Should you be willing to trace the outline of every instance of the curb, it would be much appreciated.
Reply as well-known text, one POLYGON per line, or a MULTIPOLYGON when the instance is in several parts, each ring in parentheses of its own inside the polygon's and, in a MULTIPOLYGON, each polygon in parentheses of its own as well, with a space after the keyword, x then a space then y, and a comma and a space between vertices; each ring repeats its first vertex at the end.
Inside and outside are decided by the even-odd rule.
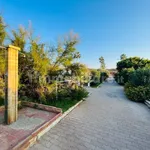
POLYGON ((98 88, 102 85, 101 84, 96 87, 98 88))
POLYGON ((93 88, 99 88, 100 87, 102 83, 99 84, 99 85, 95 87, 90 87, 93 88))
MULTIPOLYGON (((92 93, 93 92, 89 92, 89 93, 87 97, 89 97, 92 93)), ((84 100, 87 98, 83 99, 84 100)))
POLYGON ((84 101, 84 99, 83 99, 76 104, 70 108, 60 116, 56 119, 48 126, 46 127, 48 128, 46 128, 41 132, 37 135, 36 139, 31 143, 30 144, 28 148, 34 145, 35 143, 36 145, 36 143, 42 136, 56 125, 64 118, 72 111, 84 101))
POLYGON ((30 147, 35 144, 38 139, 39 136, 42 135, 43 135, 43 133, 47 128, 48 127, 52 125, 54 121, 58 119, 57 118, 63 114, 60 113, 58 114, 54 117, 54 118, 47 122, 42 124, 40 127, 31 134, 16 145, 11 149, 14 150, 26 150, 30 147))
POLYGON ((150 101, 146 100, 144 103, 148 106, 149 109, 150 107, 150 101))
POLYGON ((63 113, 61 117, 60 118, 62 119, 66 116, 74 109, 82 103, 85 99, 84 99, 80 101, 76 104, 63 113))

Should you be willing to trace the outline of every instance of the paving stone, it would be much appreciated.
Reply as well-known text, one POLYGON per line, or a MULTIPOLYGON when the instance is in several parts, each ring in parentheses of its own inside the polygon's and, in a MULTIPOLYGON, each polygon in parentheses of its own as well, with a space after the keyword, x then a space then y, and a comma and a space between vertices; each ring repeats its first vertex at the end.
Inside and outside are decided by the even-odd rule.
POLYGON ((62 149, 58 146, 54 145, 51 147, 51 150, 60 150, 62 149))
POLYGON ((37 143, 39 144, 37 144, 32 147, 31 146, 31 150, 48 150, 48 148, 47 148, 41 144, 37 143))
POLYGON ((125 96, 123 91, 123 87, 118 85, 115 83, 109 83, 105 82, 101 87, 96 89, 92 88, 87 88, 93 94, 84 102, 63 119, 53 128, 40 139, 38 144, 32 147, 31 150, 36 150, 42 147, 47 149, 48 145, 50 150, 150 150, 150 145, 149 141, 150 137, 150 112, 148 108, 143 104, 133 102, 128 100, 125 96), (47 142, 52 143, 49 146, 47 142))

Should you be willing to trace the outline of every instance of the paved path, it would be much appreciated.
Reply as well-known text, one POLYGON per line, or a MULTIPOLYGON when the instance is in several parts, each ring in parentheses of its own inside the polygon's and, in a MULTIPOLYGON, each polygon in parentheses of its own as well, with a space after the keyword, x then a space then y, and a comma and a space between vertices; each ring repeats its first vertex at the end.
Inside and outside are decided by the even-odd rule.
POLYGON ((143 104, 133 102, 128 100, 124 95, 123 91, 123 87, 120 86, 114 83, 104 83, 101 88, 95 89, 88 89, 93 92, 90 97, 77 108, 73 111, 65 118, 52 129, 47 133, 43 136, 37 144, 30 149, 32 150, 92 150, 150 150, 150 110, 143 104))

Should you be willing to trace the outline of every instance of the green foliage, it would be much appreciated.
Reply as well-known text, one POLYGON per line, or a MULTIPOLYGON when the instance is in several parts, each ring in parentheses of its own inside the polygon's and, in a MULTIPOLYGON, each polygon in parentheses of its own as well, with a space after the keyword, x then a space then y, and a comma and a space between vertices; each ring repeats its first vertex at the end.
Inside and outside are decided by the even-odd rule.
POLYGON ((120 56, 120 60, 124 60, 128 58, 127 57, 125 54, 123 54, 120 56))
POLYGON ((59 97, 57 102, 56 100, 54 101, 49 101, 49 103, 47 104, 52 105, 63 109, 63 113, 64 112, 70 108, 70 107, 74 105, 78 102, 84 98, 86 98, 88 96, 88 92, 83 88, 79 87, 81 88, 70 90, 68 88, 67 92, 66 89, 63 91, 59 92, 58 97, 59 97))
POLYGON ((99 83, 100 79, 100 71, 96 69, 92 69, 90 70, 91 74, 91 80, 98 81, 99 83))
POLYGON ((95 88, 96 88, 102 83, 95 82, 91 82, 90 85, 90 87, 95 88))
POLYGON ((60 65, 65 66, 63 67, 67 67, 70 66, 73 62, 74 59, 79 58, 80 58, 80 54, 76 49, 75 47, 78 43, 79 42, 78 37, 76 34, 72 33, 71 33, 63 39, 62 42, 59 42, 57 47, 56 48, 56 58, 53 65, 52 69, 56 69, 54 68, 60 65))
POLYGON ((109 71, 104 68, 106 68, 105 63, 105 61, 103 57, 102 56, 99 58, 100 66, 100 82, 102 82, 106 80, 109 76, 109 71))
POLYGON ((119 72, 126 68, 134 68, 136 71, 136 69, 145 67, 146 65, 150 65, 150 60, 146 59, 142 59, 139 57, 132 57, 128 58, 124 60, 119 61, 117 64, 117 69, 119 72))
POLYGON ((101 65, 100 69, 105 69, 106 68, 105 63, 105 61, 103 57, 101 56, 99 59, 99 61, 101 65))
POLYGON ((79 76, 83 76, 89 73, 89 71, 87 67, 83 64, 79 63, 75 63, 71 64, 70 66, 68 66, 67 70, 70 70, 72 75, 79 76))
POLYGON ((100 79, 100 81, 101 83, 106 80, 109 76, 109 71, 107 70, 101 70, 100 79))
POLYGON ((88 94, 87 90, 81 87, 75 88, 71 88, 70 86, 68 87, 59 88, 58 93, 58 101, 62 101, 63 100, 64 101, 65 99, 69 100, 67 99, 71 100, 75 100, 79 101, 84 98, 86 98, 88 94))
MULTIPOLYGON (((40 43, 38 38, 34 36, 33 29, 27 29, 21 25, 17 30, 12 30, 10 34, 8 35, 9 39, 9 44, 16 46, 21 48, 21 52, 19 52, 19 92, 18 92, 20 100, 28 100, 49 105, 52 104, 63 107, 64 110, 71 106, 83 98, 87 96, 87 91, 77 85, 78 77, 82 83, 81 78, 89 75, 89 71, 87 67, 83 64, 74 62, 81 57, 80 53, 77 51, 76 46, 79 41, 77 34, 71 33, 65 37, 55 46, 48 46, 44 43, 40 43), (60 74, 64 76, 67 75, 63 72, 67 72, 70 71, 76 77, 73 82, 74 88, 69 85, 62 87, 58 82, 58 99, 56 102, 56 86, 55 79, 50 82, 46 81, 46 76, 50 77, 54 75, 56 79, 60 74)), ((0 104, 3 104, 4 94, 4 81, 5 63, 4 52, 0 51, 0 104)), ((6 37, 6 33, 5 29, 6 27, 1 16, 0 17, 0 45, 3 45, 6 37)))
POLYGON ((134 86, 130 83, 126 83, 125 88, 125 92, 128 98, 133 101, 138 102, 144 102, 146 100, 150 100, 150 86, 135 86, 137 87, 134 86))
POLYGON ((5 39, 7 35, 6 30, 6 26, 4 22, 3 18, 0 14, 0 45, 2 46, 4 43, 5 39))
POLYGON ((71 98, 79 101, 82 100, 82 99, 87 97, 88 95, 88 94, 87 90, 81 87, 77 88, 79 89, 75 89, 71 91, 71 98))
POLYGON ((141 68, 131 73, 129 80, 129 81, 132 85, 136 87, 137 86, 149 86, 150 84, 150 69, 145 68, 141 68))
POLYGON ((39 44, 35 41, 34 40, 31 44, 31 48, 30 50, 32 51, 30 51, 32 59, 33 59, 33 70, 37 72, 39 75, 44 76, 48 73, 48 69, 50 64, 50 61, 48 57, 48 53, 47 55, 44 49, 45 47, 45 45, 43 44, 39 44))
POLYGON ((117 63, 117 67, 118 73, 115 74, 115 80, 120 84, 125 84, 125 92, 128 98, 131 100, 138 102, 143 102, 150 99, 150 60, 144 59, 142 59, 138 57, 132 57, 130 58, 124 59, 117 63))
POLYGON ((144 102, 146 100, 150 100, 150 69, 148 68, 142 68, 138 69, 131 73, 128 80, 129 80, 128 83, 125 84, 125 92, 128 98, 134 101, 139 102, 144 102))
POLYGON ((131 75, 134 71, 134 68, 126 68, 121 71, 115 74, 115 79, 120 85, 124 85, 125 83, 129 81, 130 73, 131 75))
POLYGON ((56 100, 56 94, 54 92, 45 94, 46 97, 43 97, 43 95, 40 96, 42 96, 41 98, 43 99, 36 99, 26 98, 23 100, 33 101, 31 102, 36 102, 40 103, 39 102, 46 105, 49 105, 57 107, 62 108, 63 112, 64 112, 70 108, 70 107, 74 105, 78 102, 84 98, 86 98, 88 95, 88 93, 84 88, 80 87, 76 89, 66 88, 62 88, 64 89, 60 88, 58 91, 58 100, 56 100))
POLYGON ((0 77, 4 76, 5 70, 5 50, 4 50, 0 48, 0 77))
POLYGON ((89 82, 87 81, 90 73, 88 67, 87 69, 86 65, 79 63, 74 63, 72 64, 66 68, 68 74, 69 70, 71 72, 70 76, 71 75, 73 80, 81 81, 80 82, 81 84, 85 82, 89 82))
POLYGON ((11 44, 15 46, 20 47, 21 51, 24 51, 25 46, 28 32, 23 26, 21 26, 17 29, 19 30, 12 30, 12 37, 10 38, 11 44))
MULTIPOLYGON (((131 74, 135 71, 141 68, 147 67, 145 68, 150 68, 150 60, 146 59, 142 59, 139 57, 131 57, 129 58, 123 59, 117 63, 117 67, 118 73, 115 74, 115 79, 119 84, 123 85, 127 82, 129 81, 130 75, 131 74)), ((134 78, 136 75, 133 77, 134 78)), ((139 72, 138 74, 140 74, 139 72)))
POLYGON ((5 97, 4 92, 4 81, 1 77, 0 79, 0 106, 4 104, 4 95, 5 97))
POLYGON ((4 104, 4 98, 0 96, 0 106, 3 106, 4 104))
MULTIPOLYGON (((3 18, 0 14, 0 46, 3 46, 7 35, 6 30, 6 26, 3 20, 3 18)), ((0 49, 0 76, 1 78, 4 74, 5 70, 5 49, 4 51, 1 47, 0 49)))
POLYGON ((18 56, 19 62, 18 60, 19 64, 19 88, 19 94, 23 92, 21 91, 20 87, 24 85, 25 86, 29 81, 28 76, 27 74, 32 70, 33 66, 33 64, 31 60, 31 56, 28 51, 27 53, 25 49, 27 43, 28 33, 28 31, 22 26, 18 26, 20 27, 16 30, 12 30, 12 34, 13 35, 9 36, 11 45, 13 45, 19 47, 20 47, 21 51, 21 54, 20 51, 18 56))
POLYGON ((56 107, 61 108, 63 112, 67 111, 70 107, 74 106, 78 101, 76 100, 66 99, 61 101, 57 101, 53 102, 55 101, 49 103, 48 105, 56 107))

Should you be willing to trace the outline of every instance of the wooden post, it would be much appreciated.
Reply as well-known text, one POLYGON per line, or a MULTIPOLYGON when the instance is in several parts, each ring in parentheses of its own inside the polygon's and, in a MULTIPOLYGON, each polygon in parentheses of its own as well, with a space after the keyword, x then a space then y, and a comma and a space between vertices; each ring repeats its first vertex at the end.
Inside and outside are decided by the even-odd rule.
POLYGON ((18 117, 18 52, 20 49, 20 48, 10 45, 9 45, 6 51, 6 86, 5 103, 5 122, 6 124, 10 124, 16 121, 18 117))

